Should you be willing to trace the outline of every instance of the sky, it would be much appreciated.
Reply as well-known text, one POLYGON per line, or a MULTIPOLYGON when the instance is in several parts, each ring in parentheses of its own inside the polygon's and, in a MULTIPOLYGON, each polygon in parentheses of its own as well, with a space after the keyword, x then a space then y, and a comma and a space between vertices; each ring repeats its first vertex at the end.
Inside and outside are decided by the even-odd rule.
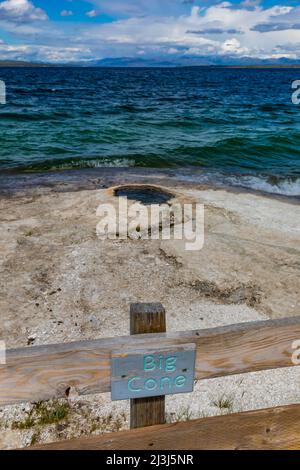
POLYGON ((293 60, 300 60, 300 11, 299 0, 234 0, 221 2, 216 0, 0 0, 0 60, 20 60, 53 63, 72 63, 81 62, 87 64, 107 58, 131 57, 146 60, 174 60, 182 58, 206 57, 208 61, 245 58, 275 60, 285 58, 293 60))

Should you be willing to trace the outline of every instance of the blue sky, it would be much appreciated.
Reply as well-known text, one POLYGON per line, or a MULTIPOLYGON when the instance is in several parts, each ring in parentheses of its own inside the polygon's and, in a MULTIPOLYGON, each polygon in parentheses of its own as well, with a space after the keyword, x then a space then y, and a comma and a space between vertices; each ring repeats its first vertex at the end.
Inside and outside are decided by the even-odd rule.
POLYGON ((33 3, 38 7, 46 11, 50 20, 64 22, 66 21, 74 23, 79 22, 85 22, 88 24, 92 22, 102 23, 111 22, 118 18, 116 15, 111 15, 109 11, 105 11, 98 7, 95 10, 95 2, 79 0, 37 0, 33 3), (92 11, 96 14, 88 16, 87 13, 92 11), (68 12, 68 14, 61 14, 64 12, 68 12))
POLYGON ((300 9, 298 0, 234 0, 221 2, 217 0, 15 0, 0 0, 0 60, 26 60, 50 62, 89 62, 106 58, 129 57, 148 59, 178 60, 183 57, 206 57, 209 61, 219 57, 224 61, 233 57, 237 59, 245 57, 274 60, 282 58, 300 60, 300 9))

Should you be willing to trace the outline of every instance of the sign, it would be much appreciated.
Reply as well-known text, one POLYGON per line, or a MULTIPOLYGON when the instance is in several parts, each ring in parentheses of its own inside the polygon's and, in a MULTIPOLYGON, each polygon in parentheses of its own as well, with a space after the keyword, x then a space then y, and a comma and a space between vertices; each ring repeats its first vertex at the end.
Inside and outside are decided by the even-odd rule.
POLYGON ((121 400, 137 398, 158 396, 172 394, 192 392, 194 386, 195 368, 196 348, 196 344, 185 344, 165 347, 158 350, 151 349, 120 351, 112 352, 112 359, 111 396, 112 400, 121 400))

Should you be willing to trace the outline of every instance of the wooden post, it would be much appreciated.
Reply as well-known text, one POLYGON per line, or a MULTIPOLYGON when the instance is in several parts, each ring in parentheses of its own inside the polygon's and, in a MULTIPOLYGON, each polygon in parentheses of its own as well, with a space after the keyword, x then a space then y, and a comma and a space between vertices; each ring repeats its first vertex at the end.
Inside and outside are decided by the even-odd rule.
MULTIPOLYGON (((130 335, 153 333, 161 333, 166 332, 166 317, 165 310, 161 303, 137 303, 130 306, 130 335)), ((165 423, 165 396, 158 396, 156 397, 152 397, 133 399, 130 400, 130 425, 131 429, 165 423)))

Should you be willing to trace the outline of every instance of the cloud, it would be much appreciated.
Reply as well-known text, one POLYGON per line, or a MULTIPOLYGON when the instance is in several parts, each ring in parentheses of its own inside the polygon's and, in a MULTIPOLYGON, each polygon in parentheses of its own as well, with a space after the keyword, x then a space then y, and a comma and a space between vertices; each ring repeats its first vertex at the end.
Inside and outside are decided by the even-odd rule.
POLYGON ((2 60, 22 60, 30 58, 30 60, 37 63, 39 62, 60 63, 75 62, 81 60, 86 57, 89 57, 91 52, 88 48, 62 47, 54 47, 38 45, 10 45, 0 42, 0 55, 2 60))
MULTIPOLYGON (((0 59, 6 54, 26 60, 62 61, 95 60, 110 57, 137 57, 163 59, 173 55, 177 58, 206 56, 208 60, 220 57, 223 61, 228 57, 276 58, 279 54, 286 57, 300 57, 299 45, 300 41, 300 8, 284 5, 267 8, 247 0, 245 5, 224 2, 204 7, 197 6, 198 0, 190 4, 183 4, 182 0, 108 0, 90 0, 96 9, 85 12, 88 17, 93 18, 106 5, 107 9, 119 7, 122 14, 130 15, 104 23, 88 21, 86 17, 83 22, 63 21, 44 21, 30 20, 18 22, 18 28, 14 27, 17 20, 2 20, 3 16, 0 9, 0 27, 15 39, 10 47, 0 49, 0 59)), ((30 5, 33 11, 40 10, 27 0, 17 0, 23 5, 30 5)), ((0 0, 0 7, 9 2, 0 0)), ((10 4, 16 4, 16 0, 10 0, 10 4)))
POLYGON ((31 1, 27 0, 6 0, 0 2, 0 19, 17 23, 24 23, 36 21, 42 21, 48 19, 46 12, 40 8, 36 8, 31 1))
POLYGON ((252 31, 256 31, 262 33, 276 32, 292 30, 300 30, 300 7, 291 8, 293 7, 277 7, 276 14, 270 16, 267 21, 263 22, 259 22, 251 28, 252 31))
POLYGON ((225 41, 222 45, 221 49, 222 53, 227 54, 234 55, 238 54, 239 55, 244 55, 248 53, 249 49, 245 47, 242 47, 240 43, 236 38, 232 38, 225 41))
POLYGON ((263 23, 256 25, 250 30, 254 31, 257 31, 261 33, 272 32, 277 31, 296 30, 300 30, 300 23, 295 24, 281 23, 263 23))
POLYGON ((65 17, 73 16, 73 11, 71 10, 63 10, 60 12, 60 16, 65 17))
POLYGON ((243 31, 237 29, 231 28, 233 29, 229 29, 215 28, 212 27, 210 28, 199 30, 187 30, 187 34, 192 34, 201 35, 212 34, 210 35, 217 34, 243 34, 243 31))
POLYGON ((98 14, 96 10, 91 10, 87 12, 86 11, 86 16, 92 18, 97 16, 98 14))

